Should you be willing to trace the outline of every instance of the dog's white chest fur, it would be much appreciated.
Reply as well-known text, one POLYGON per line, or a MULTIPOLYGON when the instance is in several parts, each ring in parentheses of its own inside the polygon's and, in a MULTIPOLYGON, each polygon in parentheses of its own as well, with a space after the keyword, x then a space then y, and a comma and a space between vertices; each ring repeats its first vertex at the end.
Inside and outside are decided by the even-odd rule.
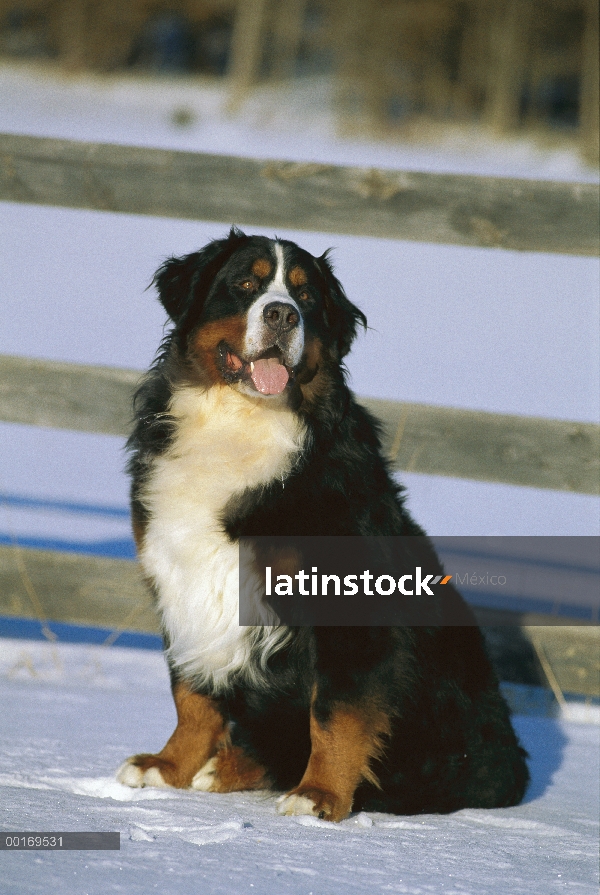
POLYGON ((142 497, 150 516, 140 557, 144 572, 155 582, 163 621, 170 640, 169 657, 187 680, 221 690, 236 671, 259 676, 259 671, 249 659, 253 648, 260 645, 264 653, 274 648, 286 634, 285 629, 238 627, 239 571, 238 545, 229 541, 219 517, 233 495, 287 476, 302 446, 306 432, 294 413, 270 401, 249 398, 226 386, 203 391, 189 387, 176 391, 169 410, 178 423, 173 443, 165 454, 154 460, 142 497))

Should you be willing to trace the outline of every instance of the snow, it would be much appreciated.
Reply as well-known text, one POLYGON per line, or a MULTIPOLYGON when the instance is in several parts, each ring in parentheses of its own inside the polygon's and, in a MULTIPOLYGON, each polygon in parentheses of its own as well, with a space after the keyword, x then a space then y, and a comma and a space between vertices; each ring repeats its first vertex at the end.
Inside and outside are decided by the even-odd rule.
POLYGON ((172 731, 175 717, 164 660, 159 652, 4 640, 0 646, 0 820, 2 831, 120 831, 121 852, 2 853, 3 894, 61 891, 66 895, 103 895, 114 892, 145 895, 155 890, 165 895, 233 893, 324 895, 387 893, 463 895, 547 895, 554 892, 597 893, 600 727, 537 717, 516 716, 513 723, 531 756, 532 783, 524 804, 511 809, 461 811, 447 816, 400 817, 361 812, 336 825, 310 817, 278 817, 275 793, 235 793, 224 795, 148 788, 135 790, 117 783, 113 774, 123 758, 136 751, 160 749, 172 731))

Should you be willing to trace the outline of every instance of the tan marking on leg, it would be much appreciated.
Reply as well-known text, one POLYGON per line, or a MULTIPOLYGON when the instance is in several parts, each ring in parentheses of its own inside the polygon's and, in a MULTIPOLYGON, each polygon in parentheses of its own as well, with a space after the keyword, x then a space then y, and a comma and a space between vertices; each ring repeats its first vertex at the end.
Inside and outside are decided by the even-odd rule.
POLYGON ((370 766, 371 761, 381 755, 384 747, 384 739, 391 733, 390 720, 385 712, 367 707, 338 704, 333 710, 330 719, 322 726, 316 719, 311 711, 310 725, 311 741, 311 753, 307 768, 299 785, 288 794, 279 809, 282 814, 310 813, 328 820, 341 821, 351 810, 355 790, 362 779, 378 786, 378 782, 370 766), (309 811, 310 802, 314 807, 309 811))
MULTIPOLYGON (((265 768, 260 765, 247 755, 241 747, 237 746, 226 745, 220 749, 207 765, 207 771, 212 777, 208 791, 223 793, 248 790, 271 789, 271 782, 265 768)), ((198 774, 202 774, 202 769, 198 774)))
MULTIPOLYGON (((143 773, 155 768, 159 771, 165 784, 179 788, 189 787, 194 776, 215 752, 219 743, 226 735, 225 723, 215 701, 209 697, 193 692, 185 683, 177 683, 174 688, 173 693, 178 719, 176 728, 164 748, 157 754, 140 754, 133 757, 127 761, 143 773)), ((152 773, 147 781, 152 785, 152 773)))

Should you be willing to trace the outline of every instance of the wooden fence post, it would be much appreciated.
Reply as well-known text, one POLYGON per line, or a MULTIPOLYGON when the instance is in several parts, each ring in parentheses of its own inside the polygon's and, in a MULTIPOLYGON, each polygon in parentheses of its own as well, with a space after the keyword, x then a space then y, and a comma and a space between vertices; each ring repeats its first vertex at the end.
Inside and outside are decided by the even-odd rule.
POLYGON ((587 0, 586 9, 587 14, 583 42, 583 57, 580 108, 580 121, 582 148, 584 156, 592 165, 597 165, 600 158, 600 118, 599 114, 600 98, 599 82, 600 78, 599 13, 599 0, 587 0))
POLYGON ((273 61, 269 72, 271 80, 284 80, 293 76, 295 63, 302 36, 302 29, 307 2, 307 0, 279 0, 278 9, 274 15, 273 34, 273 61))
POLYGON ((483 116, 485 122, 495 133, 505 133, 516 128, 519 122, 521 93, 525 71, 528 41, 532 12, 531 0, 506 0, 499 4, 491 24, 490 51, 491 56, 488 74, 486 97, 483 116))
POLYGON ((239 0, 236 13, 232 39, 229 75, 231 85, 228 106, 228 111, 235 111, 242 103, 249 90, 255 83, 259 74, 263 45, 264 29, 270 0, 239 0))
POLYGON ((64 0, 60 5, 59 26, 59 54, 65 67, 73 71, 80 71, 87 67, 89 63, 87 56, 87 41, 90 22, 88 4, 87 0, 64 0))

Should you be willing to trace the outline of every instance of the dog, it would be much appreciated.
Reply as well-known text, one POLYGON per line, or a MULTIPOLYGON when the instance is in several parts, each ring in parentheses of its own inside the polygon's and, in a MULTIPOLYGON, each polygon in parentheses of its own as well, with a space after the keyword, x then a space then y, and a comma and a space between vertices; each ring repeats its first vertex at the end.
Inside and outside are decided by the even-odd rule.
POLYGON ((135 428, 129 440, 132 522, 140 562, 160 615, 177 717, 176 729, 160 753, 133 755, 118 768, 117 780, 132 787, 165 786, 219 792, 266 789, 279 792, 278 811, 284 815, 308 815, 339 822, 355 809, 401 814, 444 813, 467 807, 498 807, 519 804, 528 785, 527 754, 517 740, 478 626, 455 590, 469 622, 454 626, 238 625, 238 539, 249 536, 426 536, 406 510, 403 489, 393 479, 381 450, 378 424, 351 394, 342 362, 366 317, 347 297, 326 254, 317 258, 290 241, 247 235, 233 227, 228 235, 183 258, 170 258, 153 278, 162 304, 173 324, 135 397, 135 428))

